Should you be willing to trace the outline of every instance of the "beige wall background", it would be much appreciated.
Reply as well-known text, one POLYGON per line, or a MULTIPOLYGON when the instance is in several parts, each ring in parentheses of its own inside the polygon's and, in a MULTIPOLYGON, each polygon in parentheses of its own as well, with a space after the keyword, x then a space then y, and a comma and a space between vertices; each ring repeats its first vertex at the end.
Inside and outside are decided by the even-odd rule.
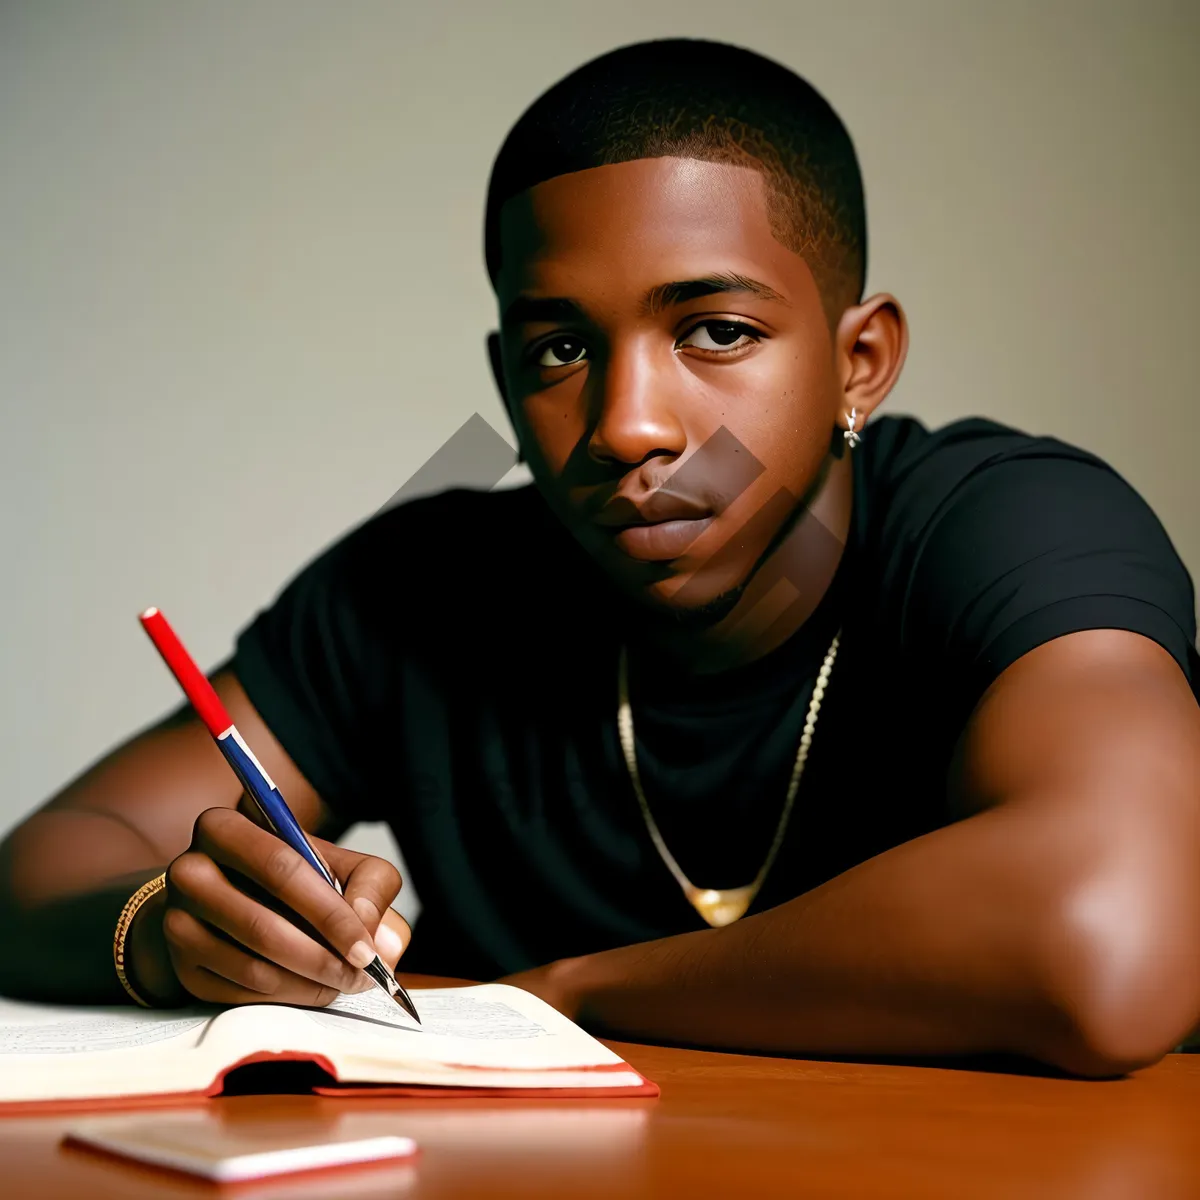
POLYGON ((1200 205, 1200 6, 1190 2, 847 0, 611 0, 607 3, 418 3, 350 0, 2 0, 0 29, 0 832, 116 742, 176 704, 177 692, 134 619, 147 604, 162 606, 205 666, 226 657, 236 632, 321 547, 381 505, 474 411, 508 433, 487 369, 482 339, 494 316, 479 249, 483 194, 491 159, 510 124, 542 88, 587 58, 626 41, 678 34, 732 39, 775 56, 815 82, 856 136, 868 189, 872 288, 894 290, 912 318, 913 352, 891 407, 935 424, 974 412, 1073 441, 1106 457, 1152 502, 1193 574, 1200 570, 1200 486, 1194 464, 1198 421, 1192 360, 1200 250, 1195 224, 1200 205))

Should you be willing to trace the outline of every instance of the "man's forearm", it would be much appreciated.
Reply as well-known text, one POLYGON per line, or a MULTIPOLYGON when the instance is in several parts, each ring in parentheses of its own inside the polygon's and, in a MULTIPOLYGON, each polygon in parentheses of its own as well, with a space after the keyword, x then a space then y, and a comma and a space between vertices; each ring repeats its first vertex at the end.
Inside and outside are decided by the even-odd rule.
MULTIPOLYGON (((791 902, 722 929, 705 930, 556 963, 548 971, 550 990, 593 1027, 617 1037, 673 1040, 716 1047, 789 1053, 932 1055, 1000 1052, 1031 1056, 1083 1074, 1106 1074, 1138 1063, 1119 1061, 1125 1051, 1101 1046, 1085 1012, 1093 992, 1110 997, 1124 986, 1105 962, 1105 933, 1075 926, 1069 918, 1070 896, 1094 882, 1101 849, 1027 809, 993 810, 894 848, 791 902)), ((1175 1016, 1146 1012, 1147 1032, 1130 1056, 1153 1058, 1170 1047, 1175 1016)), ((1116 871, 1111 882, 1119 890, 1130 882, 1116 871)))
POLYGON ((112 953, 114 931, 123 905, 141 884, 164 868, 155 861, 153 850, 132 832, 110 818, 91 813, 51 812, 37 814, 0 844, 0 925, 4 930, 4 952, 0 957, 0 994, 19 998, 64 1003, 128 1002, 128 997, 117 980, 112 953))

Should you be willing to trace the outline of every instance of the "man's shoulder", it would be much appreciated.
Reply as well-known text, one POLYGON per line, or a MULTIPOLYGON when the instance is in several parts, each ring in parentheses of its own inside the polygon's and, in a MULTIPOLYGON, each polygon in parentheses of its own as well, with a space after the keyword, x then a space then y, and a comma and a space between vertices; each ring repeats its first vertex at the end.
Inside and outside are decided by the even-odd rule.
POLYGON ((1139 504, 1140 498, 1111 465, 1090 451, 1052 436, 1034 434, 982 417, 967 417, 932 429, 913 416, 885 416, 872 423, 861 470, 871 510, 892 533, 924 529, 958 501, 988 495, 1003 503, 1003 497, 1016 489, 1028 489, 1032 481, 1041 489, 1058 486, 1078 492, 1079 487, 1099 488, 1139 504))
POLYGON ((912 417, 886 417, 874 422, 873 439, 863 439, 868 453, 855 467, 863 498, 857 512, 858 528, 881 587, 906 614, 914 598, 967 590, 1008 595, 1020 581, 1029 595, 1054 592, 1069 579, 1072 587, 1098 594, 1132 587, 1135 561, 1153 573, 1158 602, 1186 623, 1191 617, 1191 581, 1164 527, 1144 497, 1108 463, 1095 454, 1054 437, 1032 435, 994 421, 972 417, 931 430, 912 417), (1109 577, 1121 565, 1120 578, 1109 577))
POLYGON ((1015 459, 1045 459, 1088 463, 1111 472, 1112 468, 1096 454, 1052 436, 1032 434, 993 420, 976 416, 959 419, 932 429, 915 416, 887 416, 878 418, 869 428, 872 436, 865 442, 867 472, 877 485, 894 488, 915 483, 929 486, 940 478, 950 485, 987 467, 1015 459))
POLYGON ((1004 668, 1033 647, 1066 633, 1095 628, 1127 629, 1159 641, 1192 679, 1196 671, 1194 593, 1190 576, 1150 504, 1114 468, 1097 455, 1053 437, 1035 436, 992 421, 972 417, 931 431, 911 418, 880 418, 868 457, 854 464, 864 486, 859 518, 872 570, 872 616, 928 667, 942 662, 942 684, 962 703, 960 716, 1004 668))

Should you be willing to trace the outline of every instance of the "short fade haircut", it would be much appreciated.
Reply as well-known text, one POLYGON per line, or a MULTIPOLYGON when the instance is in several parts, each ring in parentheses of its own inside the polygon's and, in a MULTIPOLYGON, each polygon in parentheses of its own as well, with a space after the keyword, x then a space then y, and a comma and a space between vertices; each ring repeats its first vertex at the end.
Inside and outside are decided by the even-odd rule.
POLYGON ((836 113, 814 88, 788 68, 754 52, 730 44, 696 39, 661 39, 620 47, 584 64, 541 95, 516 122, 499 151, 490 176, 485 214, 485 260, 494 286, 500 267, 499 214, 505 201, 549 179, 576 171, 644 158, 683 157, 744 166, 760 171, 767 184, 768 215, 773 236, 808 262, 831 322, 862 297, 866 266, 866 222, 862 180, 852 139, 836 113))

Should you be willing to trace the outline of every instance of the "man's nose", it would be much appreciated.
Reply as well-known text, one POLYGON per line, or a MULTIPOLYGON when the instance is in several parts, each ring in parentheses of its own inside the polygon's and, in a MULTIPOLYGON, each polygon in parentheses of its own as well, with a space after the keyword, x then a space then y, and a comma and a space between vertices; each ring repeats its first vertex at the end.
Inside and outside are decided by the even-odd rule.
POLYGON ((636 465, 657 457, 678 458, 686 451, 687 438, 676 404, 672 357, 669 363, 658 363, 643 350, 631 348, 610 354, 597 370, 589 371, 588 386, 594 389, 590 407, 595 415, 593 428, 588 443, 588 455, 598 463, 636 465))

